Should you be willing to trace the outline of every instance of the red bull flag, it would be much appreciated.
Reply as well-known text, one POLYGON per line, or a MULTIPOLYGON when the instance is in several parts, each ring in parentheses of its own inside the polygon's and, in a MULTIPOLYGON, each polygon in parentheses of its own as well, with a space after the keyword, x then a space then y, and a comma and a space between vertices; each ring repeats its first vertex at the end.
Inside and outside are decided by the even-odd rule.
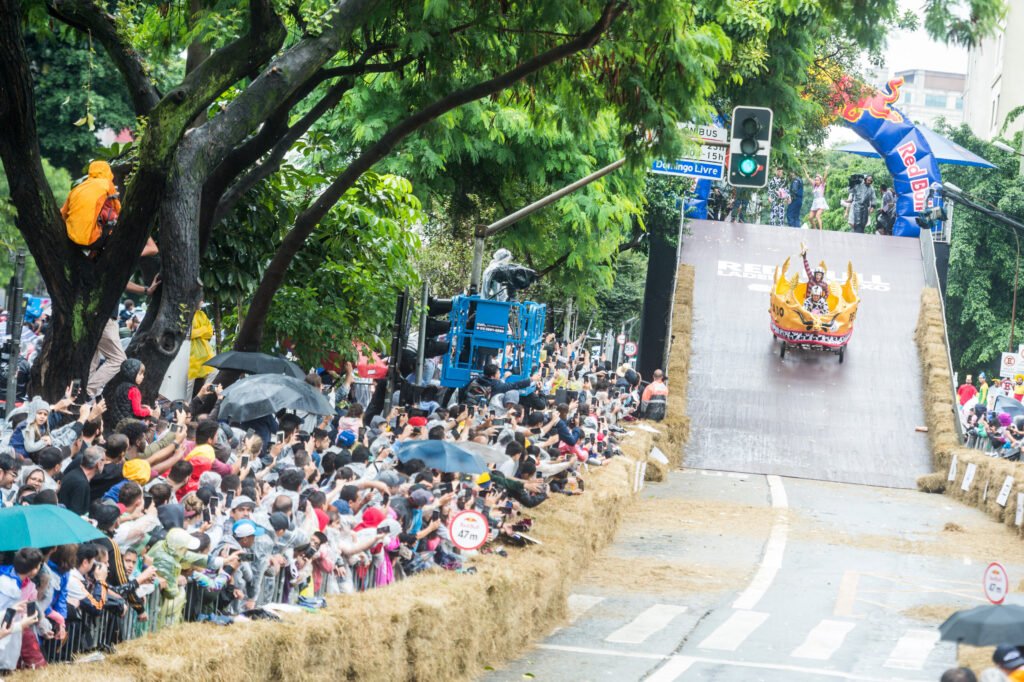
POLYGON ((899 100, 904 78, 894 78, 888 82, 883 90, 873 90, 857 98, 840 93, 837 115, 860 136, 869 143, 882 158, 894 180, 894 189, 897 195, 896 210, 897 215, 892 234, 896 236, 919 237, 919 228, 916 220, 917 214, 932 206, 929 191, 933 184, 941 182, 939 166, 923 133, 914 123, 894 106, 899 100))

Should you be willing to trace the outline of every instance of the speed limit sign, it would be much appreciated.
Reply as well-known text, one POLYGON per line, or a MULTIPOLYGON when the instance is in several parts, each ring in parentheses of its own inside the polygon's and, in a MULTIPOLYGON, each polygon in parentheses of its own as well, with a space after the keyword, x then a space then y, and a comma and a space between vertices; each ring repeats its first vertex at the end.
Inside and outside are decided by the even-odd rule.
POLYGON ((626 356, 630 357, 634 357, 637 352, 637 343, 630 341, 625 344, 624 348, 624 352, 626 356))
POLYGON ((455 515, 450 521, 448 527, 450 540, 454 546, 464 551, 475 550, 482 546, 487 540, 489 532, 489 525, 485 516, 479 512, 472 510, 465 510, 455 515))

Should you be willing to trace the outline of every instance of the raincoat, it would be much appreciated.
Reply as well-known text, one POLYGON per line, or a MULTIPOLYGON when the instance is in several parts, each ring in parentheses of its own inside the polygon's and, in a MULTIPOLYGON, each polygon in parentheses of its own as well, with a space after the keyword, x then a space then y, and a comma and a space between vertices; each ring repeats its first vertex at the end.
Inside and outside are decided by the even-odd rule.
POLYGON ((69 194, 61 210, 61 214, 65 221, 68 237, 77 244, 87 246, 94 244, 102 235, 102 228, 98 219, 106 201, 110 198, 115 210, 119 212, 121 207, 118 197, 118 190, 113 181, 114 177, 109 164, 104 161, 94 161, 89 165, 88 178, 73 188, 69 194))
POLYGON ((215 356, 210 341, 213 335, 213 327, 207 315, 201 310, 197 310, 194 315, 192 325, 190 355, 188 378, 191 380, 205 377, 216 370, 204 364, 215 356))

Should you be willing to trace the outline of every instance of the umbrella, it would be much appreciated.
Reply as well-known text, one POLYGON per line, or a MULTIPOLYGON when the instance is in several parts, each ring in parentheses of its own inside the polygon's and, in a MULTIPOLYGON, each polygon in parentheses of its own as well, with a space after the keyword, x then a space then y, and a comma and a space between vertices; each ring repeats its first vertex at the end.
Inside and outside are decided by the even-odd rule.
POLYGON ((1006 642, 1024 642, 1024 606, 1005 605, 984 605, 954 613, 939 627, 942 640, 954 641, 976 646, 987 646, 996 645, 1006 642))
POLYGON ((1024 415, 1024 404, 1009 396, 997 396, 993 405, 993 411, 998 414, 1004 412, 1013 417, 1024 415))
POLYGON ((58 506, 44 504, 40 505, 18 506, 0 509, 0 551, 14 551, 27 547, 41 548, 59 545, 84 542, 102 537, 102 533, 75 513, 58 506))
POLYGON ((281 374, 299 379, 303 379, 306 375, 298 365, 282 357, 256 352, 226 351, 215 356, 205 363, 208 366, 220 369, 233 370, 255 375, 268 374, 281 374))
POLYGON ((486 464, 493 464, 496 466, 500 466, 512 459, 505 453, 503 448, 490 445, 473 442, 459 442, 458 445, 463 449, 477 456, 486 464))
MULTIPOLYGON (((941 164, 971 166, 985 168, 995 168, 995 166, 986 160, 922 124, 918 123, 916 127, 927 141, 937 162, 941 164)), ((870 157, 880 157, 879 153, 864 139, 838 148, 839 151, 870 157)))
POLYGON ((288 409, 322 415, 334 415, 334 409, 326 397, 315 388, 301 379, 277 374, 256 374, 245 377, 224 390, 224 398, 219 409, 219 418, 244 422, 275 413, 282 409, 288 409))
POLYGON ((480 456, 471 452, 465 448, 466 443, 459 443, 440 440, 427 440, 425 441, 405 441, 400 447, 397 452, 399 460, 404 462, 414 459, 421 459, 428 468, 436 469, 445 472, 455 472, 471 474, 486 472, 487 468, 480 456))

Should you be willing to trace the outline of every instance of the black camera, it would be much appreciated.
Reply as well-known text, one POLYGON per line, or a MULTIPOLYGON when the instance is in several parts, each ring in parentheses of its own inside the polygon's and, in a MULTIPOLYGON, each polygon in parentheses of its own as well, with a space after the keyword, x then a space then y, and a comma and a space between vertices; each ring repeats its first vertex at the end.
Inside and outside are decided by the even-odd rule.
POLYGON ((239 555, 239 560, 242 562, 251 562, 255 561, 256 557, 253 552, 245 552, 239 555))

